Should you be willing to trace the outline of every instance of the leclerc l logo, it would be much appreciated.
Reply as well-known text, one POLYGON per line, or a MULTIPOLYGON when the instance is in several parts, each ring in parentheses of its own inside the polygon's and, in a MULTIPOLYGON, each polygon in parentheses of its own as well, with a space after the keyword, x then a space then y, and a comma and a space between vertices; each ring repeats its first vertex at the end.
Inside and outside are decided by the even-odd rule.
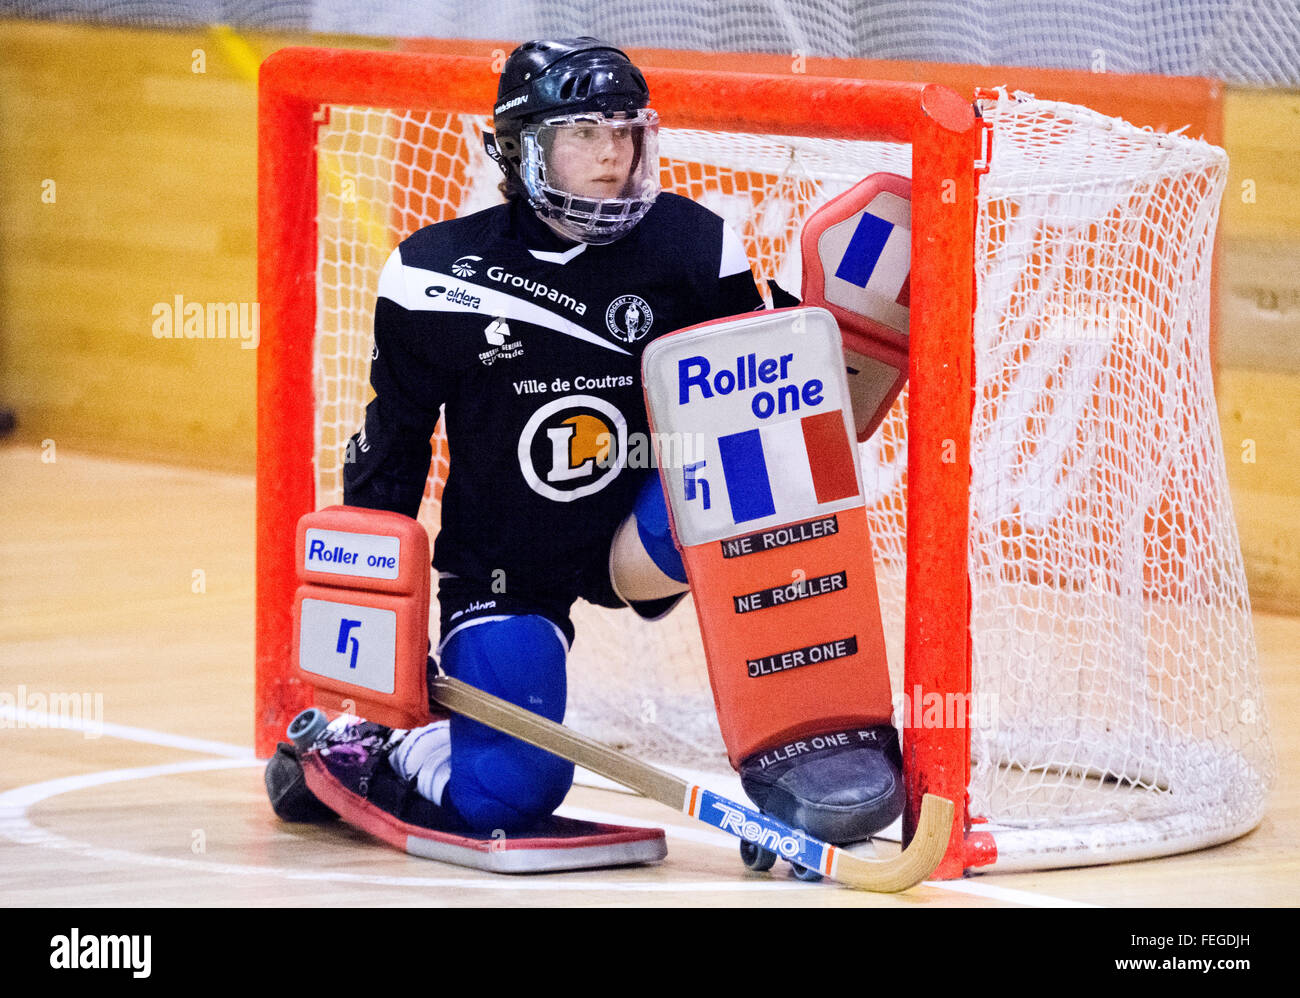
POLYGON ((556 399, 539 408, 528 421, 520 435, 518 456, 523 477, 535 492, 553 501, 568 502, 600 491, 617 477, 625 465, 627 445, 627 426, 623 414, 608 401, 592 396, 578 395, 556 399))

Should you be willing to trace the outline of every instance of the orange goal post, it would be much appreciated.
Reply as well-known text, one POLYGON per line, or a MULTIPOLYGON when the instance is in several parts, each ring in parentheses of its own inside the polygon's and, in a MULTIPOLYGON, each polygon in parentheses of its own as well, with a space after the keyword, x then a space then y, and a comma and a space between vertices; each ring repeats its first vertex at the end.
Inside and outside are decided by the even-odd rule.
MULTIPOLYGON (((812 210, 874 171, 906 173, 913 184, 909 387, 862 454, 909 794, 903 834, 910 835, 924 791, 952 798, 959 806, 940 874, 1109 862, 1200 847, 1242 834, 1260 820, 1273 769, 1256 673, 1248 600, 1223 469, 1208 355, 1210 261, 1227 161, 1220 150, 1191 138, 1156 134, 1083 109, 1004 92, 975 95, 918 83, 643 66, 659 114, 662 184, 719 212, 743 238, 757 275, 799 290, 799 230, 812 210)), ((301 514, 341 500, 341 465, 366 403, 371 324, 379 269, 395 244, 421 226, 495 203, 499 174, 480 145, 500 68, 487 56, 285 48, 263 63, 259 84, 259 293, 256 749, 266 756, 309 694, 290 675, 294 529, 301 514)), ((691 608, 655 625, 587 606, 576 610, 568 724, 655 761, 706 770, 725 765, 691 608)), ((434 535, 446 448, 437 443, 421 520, 434 535)))

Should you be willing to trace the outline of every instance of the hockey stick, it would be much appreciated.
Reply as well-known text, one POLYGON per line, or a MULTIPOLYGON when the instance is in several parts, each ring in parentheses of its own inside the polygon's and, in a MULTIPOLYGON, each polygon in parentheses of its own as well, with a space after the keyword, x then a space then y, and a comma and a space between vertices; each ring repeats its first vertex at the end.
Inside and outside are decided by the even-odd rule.
POLYGON ((898 892, 917 885, 932 873, 944 855, 952 825, 954 806, 949 800, 927 793, 923 800, 917 831, 910 844, 895 858, 879 861, 864 860, 765 815, 648 765, 553 722, 450 677, 439 677, 429 679, 431 698, 448 709, 552 753, 677 810, 847 886, 876 892, 898 892))

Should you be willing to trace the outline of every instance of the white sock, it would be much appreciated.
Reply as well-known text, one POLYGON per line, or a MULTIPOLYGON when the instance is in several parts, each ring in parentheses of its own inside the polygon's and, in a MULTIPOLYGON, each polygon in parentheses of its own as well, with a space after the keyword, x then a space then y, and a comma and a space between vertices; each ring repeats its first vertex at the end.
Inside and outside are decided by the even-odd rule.
POLYGON ((389 756, 389 762, 400 777, 406 780, 414 779, 417 791, 421 796, 435 804, 441 805, 443 793, 451 774, 450 720, 444 719, 420 728, 412 729, 389 756))

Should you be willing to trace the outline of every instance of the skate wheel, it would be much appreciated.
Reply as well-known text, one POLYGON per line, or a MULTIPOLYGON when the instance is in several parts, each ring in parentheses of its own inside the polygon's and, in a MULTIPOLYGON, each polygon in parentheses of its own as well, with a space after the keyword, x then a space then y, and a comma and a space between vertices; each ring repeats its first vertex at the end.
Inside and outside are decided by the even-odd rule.
POLYGON ((287 737, 292 741, 299 752, 308 750, 327 725, 327 718, 323 711, 316 708, 309 708, 299 713, 290 723, 286 732, 287 737))
POLYGON ((762 872, 771 869, 777 859, 775 853, 749 841, 740 840, 740 854, 743 862, 747 869, 758 872, 762 872))
POLYGON ((803 866, 796 863, 791 863, 791 867, 793 875, 796 879, 806 882, 818 882, 823 879, 823 875, 817 871, 803 866))

